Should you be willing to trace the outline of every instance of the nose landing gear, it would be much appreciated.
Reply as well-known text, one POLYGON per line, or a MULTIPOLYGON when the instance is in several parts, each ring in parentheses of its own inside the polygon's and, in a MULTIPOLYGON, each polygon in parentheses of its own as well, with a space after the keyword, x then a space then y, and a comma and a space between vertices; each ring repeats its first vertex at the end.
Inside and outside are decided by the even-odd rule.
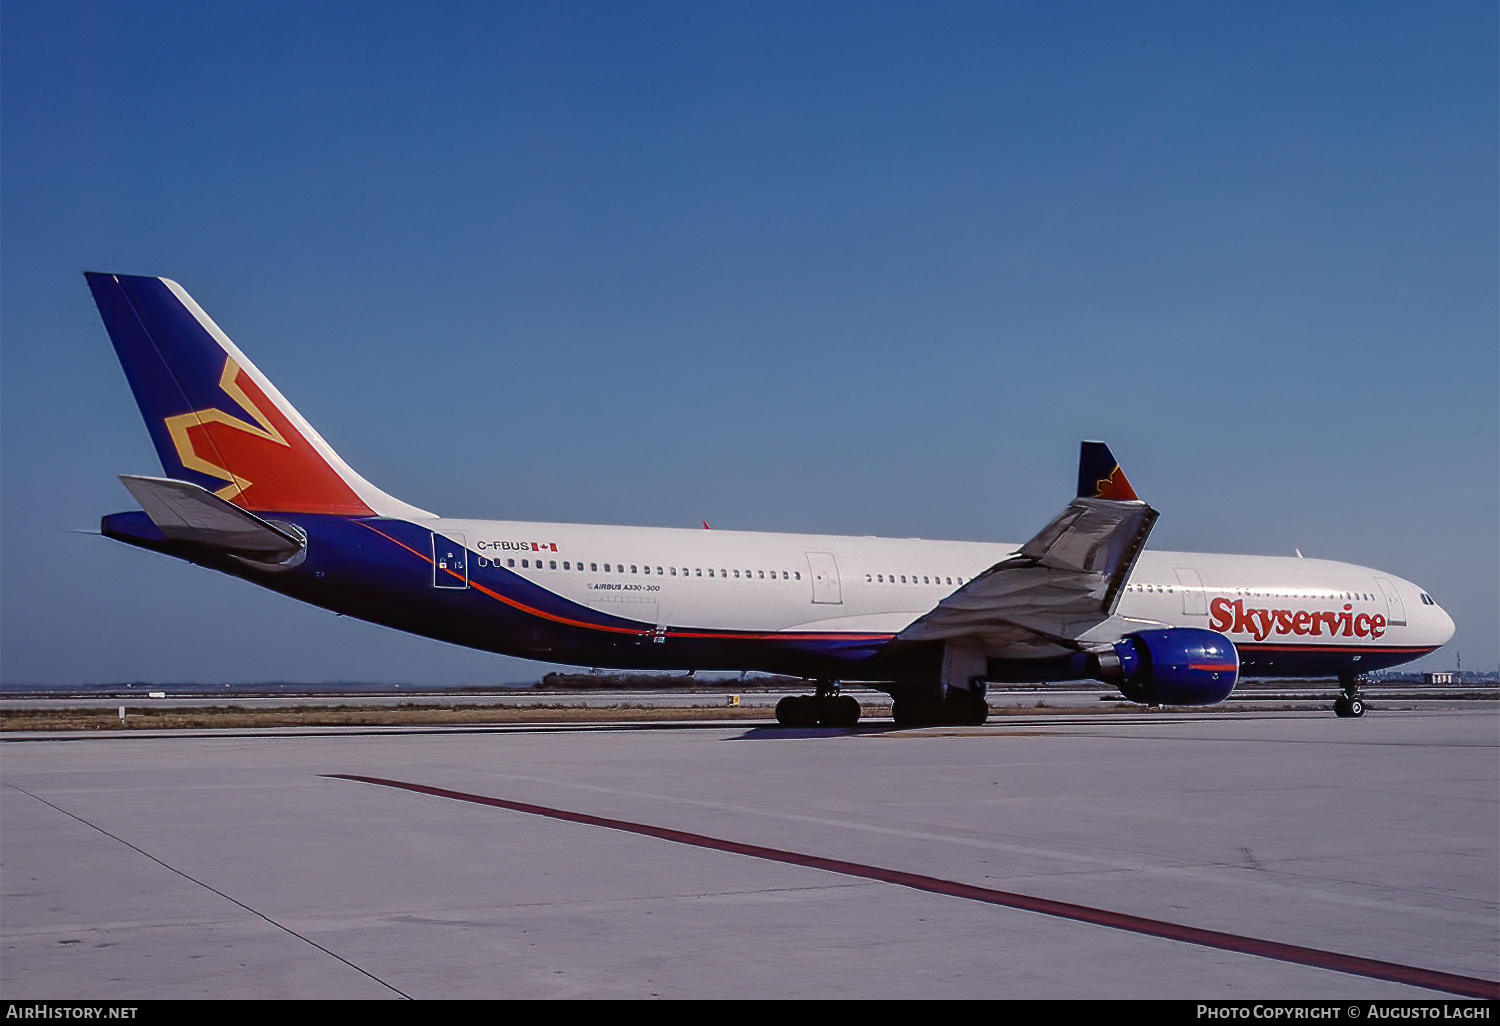
POLYGON ((1358 675, 1340 675, 1342 694, 1335 700, 1334 710, 1339 718, 1357 718, 1365 715, 1366 708, 1359 686, 1363 679, 1358 675))

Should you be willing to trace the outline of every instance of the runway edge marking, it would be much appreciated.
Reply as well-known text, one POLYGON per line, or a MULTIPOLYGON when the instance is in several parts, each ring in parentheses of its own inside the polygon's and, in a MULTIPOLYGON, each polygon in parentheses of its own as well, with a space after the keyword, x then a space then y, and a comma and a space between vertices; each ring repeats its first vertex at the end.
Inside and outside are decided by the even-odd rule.
POLYGON ((412 1000, 411 996, 368 970, 333 951, 329 948, 227 893, 171 864, 137 845, 85 818, 17 785, 6 783, 4 787, 19 792, 130 849, 166 870, 238 907, 273 927, 322 952, 407 1000, 412 1000))
POLYGON ((337 773, 325 777, 365 783, 584 825, 601 827, 677 843, 893 884, 927 892, 966 899, 1144 935, 1418 987, 1477 999, 1500 1000, 1500 982, 1458 975, 1318 949, 1171 923, 1097 908, 824 857, 743 843, 679 830, 378 777, 337 773))

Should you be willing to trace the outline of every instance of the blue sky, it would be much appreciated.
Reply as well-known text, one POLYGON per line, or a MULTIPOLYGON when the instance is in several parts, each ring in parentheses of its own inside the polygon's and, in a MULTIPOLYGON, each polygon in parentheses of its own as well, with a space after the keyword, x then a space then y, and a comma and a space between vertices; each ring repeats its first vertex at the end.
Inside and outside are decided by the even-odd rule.
POLYGON ((1500 662, 1500 345, 1497 341, 1497 13, 1493 4, 907 3, 132 4, 5 1, 0 17, 0 674, 4 682, 338 680, 479 684, 534 679, 542 665, 483 655, 345 620, 200 569, 77 533, 133 503, 113 475, 160 470, 79 272, 159 273, 182 283, 354 467, 392 494, 448 516, 1024 541, 1070 497, 1079 438, 1107 438, 1141 494, 1162 511, 1154 548, 1321 556, 1377 567, 1421 583, 1455 615, 1460 635, 1427 665, 1495 670, 1500 662))

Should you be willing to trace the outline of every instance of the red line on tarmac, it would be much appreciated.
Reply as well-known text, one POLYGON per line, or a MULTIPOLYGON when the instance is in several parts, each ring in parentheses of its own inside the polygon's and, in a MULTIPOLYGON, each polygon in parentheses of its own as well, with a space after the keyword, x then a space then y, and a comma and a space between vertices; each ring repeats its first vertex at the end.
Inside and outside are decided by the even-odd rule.
POLYGON ((1463 976, 1300 946, 1192 927, 1075 904, 861 864, 744 843, 677 830, 388 779, 352 774, 327 774, 334 778, 362 782, 590 826, 601 827, 688 845, 903 886, 927 892, 957 897, 1150 936, 1423 988, 1477 999, 1500 1000, 1500 982, 1463 976))

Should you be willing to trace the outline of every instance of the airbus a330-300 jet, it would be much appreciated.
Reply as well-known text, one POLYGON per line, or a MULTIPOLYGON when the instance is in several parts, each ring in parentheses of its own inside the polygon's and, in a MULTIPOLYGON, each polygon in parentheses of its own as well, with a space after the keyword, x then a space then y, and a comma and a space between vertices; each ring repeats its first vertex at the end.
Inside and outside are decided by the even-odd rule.
POLYGON ((179 285, 164 278, 88 273, 86 278, 160 458, 165 477, 121 476, 143 510, 104 516, 101 533, 118 541, 189 560, 338 613, 459 645, 547 662, 625 669, 761 671, 806 679, 813 693, 783 698, 775 713, 785 726, 850 726, 861 709, 839 684, 860 681, 893 695, 894 720, 902 725, 983 723, 986 683, 1102 679, 1135 703, 1212 706, 1229 696, 1241 675, 1338 678, 1337 714, 1362 716, 1361 675, 1429 654, 1452 638, 1453 621, 1419 586, 1378 570, 1325 560, 1150 551, 1145 544, 1158 514, 1138 497, 1104 442, 1083 442, 1076 498, 1029 542, 1014 544, 474 520, 441 517, 388 496, 350 468, 179 285))

